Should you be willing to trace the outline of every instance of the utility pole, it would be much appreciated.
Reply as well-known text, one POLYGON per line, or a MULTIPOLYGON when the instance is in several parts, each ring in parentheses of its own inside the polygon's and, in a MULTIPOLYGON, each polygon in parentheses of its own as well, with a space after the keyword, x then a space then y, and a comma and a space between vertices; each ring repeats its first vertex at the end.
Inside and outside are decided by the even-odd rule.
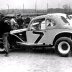
POLYGON ((8 10, 8 14, 9 12, 9 4, 7 4, 8 10))
POLYGON ((37 0, 36 0, 35 5, 35 12, 37 12, 37 0))
POLYGON ((69 3, 69 14, 71 12, 71 8, 69 3))
POLYGON ((58 0, 58 8, 60 8, 60 0, 58 0))
POLYGON ((47 14, 48 12, 48 1, 47 3, 47 14))
POLYGON ((58 8, 60 8, 60 3, 58 3, 58 8))
POLYGON ((23 5, 23 14, 24 12, 24 3, 23 5))

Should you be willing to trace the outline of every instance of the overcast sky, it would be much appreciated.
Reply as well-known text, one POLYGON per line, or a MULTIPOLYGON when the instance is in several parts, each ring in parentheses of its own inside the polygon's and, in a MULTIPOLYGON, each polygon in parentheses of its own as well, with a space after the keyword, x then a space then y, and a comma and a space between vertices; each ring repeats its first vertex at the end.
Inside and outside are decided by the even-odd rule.
POLYGON ((10 9, 22 9, 23 8, 23 4, 24 4, 24 8, 27 9, 34 9, 35 7, 35 2, 36 4, 37 9, 46 9, 47 8, 47 4, 48 2, 48 7, 51 8, 56 8, 60 7, 61 8, 63 4, 68 4, 72 5, 72 0, 0 0, 0 9, 8 9, 8 5, 10 9))

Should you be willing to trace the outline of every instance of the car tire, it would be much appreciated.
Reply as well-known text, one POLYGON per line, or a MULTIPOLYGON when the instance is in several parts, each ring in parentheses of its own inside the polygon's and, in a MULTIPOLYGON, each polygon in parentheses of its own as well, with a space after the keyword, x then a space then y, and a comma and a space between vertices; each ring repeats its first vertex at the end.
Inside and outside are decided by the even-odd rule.
POLYGON ((55 49, 56 53, 63 57, 66 57, 71 55, 71 52, 72 48, 71 50, 72 45, 72 41, 71 38, 67 37, 62 37, 58 39, 57 40, 55 44, 55 49))

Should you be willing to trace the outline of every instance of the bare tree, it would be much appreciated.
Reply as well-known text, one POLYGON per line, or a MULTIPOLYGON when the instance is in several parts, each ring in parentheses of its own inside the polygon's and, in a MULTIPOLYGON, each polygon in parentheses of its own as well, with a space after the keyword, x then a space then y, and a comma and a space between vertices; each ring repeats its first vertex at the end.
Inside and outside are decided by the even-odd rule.
POLYGON ((71 12, 72 11, 70 5, 71 4, 65 4, 64 3, 63 8, 66 12, 71 12))

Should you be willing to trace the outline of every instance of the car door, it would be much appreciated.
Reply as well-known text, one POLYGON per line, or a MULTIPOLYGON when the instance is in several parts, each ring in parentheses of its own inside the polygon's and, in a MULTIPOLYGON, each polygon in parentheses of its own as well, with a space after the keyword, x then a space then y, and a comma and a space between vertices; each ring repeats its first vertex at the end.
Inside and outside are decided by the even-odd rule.
POLYGON ((41 22, 45 20, 45 18, 39 18, 41 19, 37 19, 32 22, 30 26, 30 30, 26 32, 27 38, 27 42, 33 44, 39 44, 37 43, 42 44, 40 43, 39 42, 43 36, 44 34, 42 30, 41 32, 41 22))
POLYGON ((47 18, 46 21, 46 29, 44 31, 44 36, 42 40, 39 42, 44 42, 44 44, 49 45, 51 45, 53 41, 55 32, 56 31, 55 26, 56 28, 56 24, 54 20, 50 18, 47 18))

